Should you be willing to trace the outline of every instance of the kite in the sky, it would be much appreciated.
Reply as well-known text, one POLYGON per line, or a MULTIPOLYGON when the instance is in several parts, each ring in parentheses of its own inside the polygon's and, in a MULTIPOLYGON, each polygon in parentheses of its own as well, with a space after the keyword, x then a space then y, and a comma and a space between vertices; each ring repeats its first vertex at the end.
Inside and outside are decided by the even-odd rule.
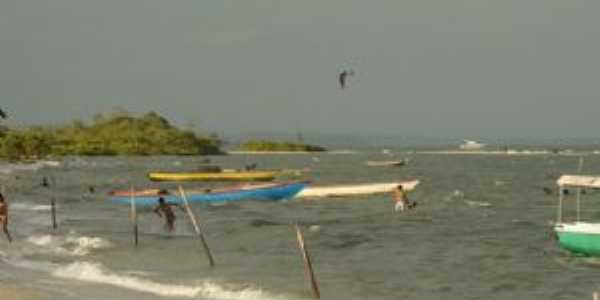
POLYGON ((338 77, 340 88, 343 89, 346 87, 346 81, 348 76, 352 76, 354 75, 354 71, 352 70, 343 70, 339 75, 338 77))

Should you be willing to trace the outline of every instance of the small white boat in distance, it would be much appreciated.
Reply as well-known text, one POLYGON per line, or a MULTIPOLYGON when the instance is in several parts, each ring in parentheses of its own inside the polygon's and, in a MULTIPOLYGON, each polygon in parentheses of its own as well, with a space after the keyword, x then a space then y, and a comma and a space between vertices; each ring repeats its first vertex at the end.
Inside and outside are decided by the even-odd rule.
POLYGON ((308 186, 299 193, 297 194, 295 198, 313 198, 336 197, 350 197, 354 196, 384 193, 391 193, 398 185, 402 185, 405 191, 410 191, 416 188, 416 186, 421 182, 418 180, 412 180, 410 181, 404 181, 380 183, 347 184, 341 185, 319 186, 308 186))
POLYGON ((476 141, 470 140, 462 140, 465 142, 458 147, 463 150, 479 150, 485 147, 487 145, 476 141))
POLYGON ((402 166, 406 163, 405 162, 404 160, 395 160, 391 161, 367 161, 365 162, 367 166, 379 167, 392 166, 402 166))

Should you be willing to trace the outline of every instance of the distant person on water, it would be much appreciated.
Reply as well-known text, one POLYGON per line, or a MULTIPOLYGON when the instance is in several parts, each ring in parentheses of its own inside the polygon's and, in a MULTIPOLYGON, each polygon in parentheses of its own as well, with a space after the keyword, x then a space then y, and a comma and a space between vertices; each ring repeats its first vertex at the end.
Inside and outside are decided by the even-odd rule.
POLYGON ((158 205, 154 208, 154 212, 164 219, 165 225, 166 230, 170 232, 174 231, 175 225, 175 221, 176 217, 171 207, 176 206, 183 210, 180 205, 167 203, 163 197, 159 197, 158 201, 158 205))
POLYGON ((2 229, 7 238, 9 242, 12 242, 12 238, 8 230, 8 205, 4 198, 4 197, 0 192, 0 223, 2 227, 2 229))
POLYGON ((42 180, 41 186, 43 187, 47 187, 45 188, 49 187, 49 183, 47 179, 48 178, 44 176, 42 179, 42 180))
POLYGON ((408 198, 402 186, 403 185, 398 185, 394 191, 394 197, 395 205, 394 209, 396 212, 400 211, 404 211, 406 208, 409 209, 416 207, 416 202, 410 202, 408 198))

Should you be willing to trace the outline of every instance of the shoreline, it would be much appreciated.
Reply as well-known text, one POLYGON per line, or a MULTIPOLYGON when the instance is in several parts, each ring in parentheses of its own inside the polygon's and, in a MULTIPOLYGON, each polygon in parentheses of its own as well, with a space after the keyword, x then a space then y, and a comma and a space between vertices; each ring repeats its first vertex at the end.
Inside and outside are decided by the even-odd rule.
POLYGON ((554 156, 574 156, 589 155, 593 155, 598 154, 593 152, 577 152, 555 153, 548 151, 540 150, 538 151, 534 150, 530 151, 526 150, 522 151, 513 150, 505 151, 486 151, 452 150, 439 150, 437 151, 417 151, 414 153, 421 154, 429 154, 452 155, 493 155, 516 156, 537 156, 541 155, 554 156))
POLYGON ((256 154, 304 154, 302 155, 310 154, 323 153, 327 153, 327 151, 227 151, 226 153, 229 155, 235 155, 256 154))
POLYGON ((41 294, 35 291, 21 287, 16 285, 0 282, 0 298, 3 300, 35 300, 42 299, 41 294))

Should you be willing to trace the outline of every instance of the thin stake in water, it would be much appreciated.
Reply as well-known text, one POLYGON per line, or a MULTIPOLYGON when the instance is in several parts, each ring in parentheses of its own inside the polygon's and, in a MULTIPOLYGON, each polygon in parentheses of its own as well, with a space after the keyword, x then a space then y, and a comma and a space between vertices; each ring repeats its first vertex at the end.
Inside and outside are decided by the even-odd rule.
POLYGON ((131 202, 131 219, 133 226, 134 239, 134 243, 137 248, 138 244, 138 225, 136 207, 135 201, 134 190, 133 185, 131 185, 130 192, 131 192, 130 196, 131 202))
MULTIPOLYGON (((580 220, 580 201, 581 191, 581 187, 578 187, 577 190, 576 202, 577 210, 576 208, 577 214, 577 222, 581 221, 580 220)), ((582 170, 584 161, 583 156, 580 156, 578 170, 578 175, 581 175, 582 170)))
POLYGON ((55 231, 57 229, 56 212, 56 198, 55 200, 57 186, 56 185, 56 181, 54 177, 52 177, 52 195, 50 199, 51 209, 51 216, 52 226, 55 231))
POLYGON ((315 299, 320 299, 320 293, 318 284, 314 274, 311 261, 310 256, 307 249, 303 235, 298 225, 295 224, 296 231, 298 244, 303 258, 305 274, 308 280, 310 280, 313 295, 315 299))
POLYGON ((55 231, 57 228, 56 215, 56 211, 55 200, 53 196, 50 200, 51 204, 51 214, 52 226, 55 231))
POLYGON ((181 185, 179 187, 180 196, 184 203, 187 212, 196 233, 198 237, 199 237, 204 249, 209 261, 210 266, 213 267, 215 266, 215 263, 209 247, 201 230, 197 222, 194 214, 190 207, 185 193, 181 185))

